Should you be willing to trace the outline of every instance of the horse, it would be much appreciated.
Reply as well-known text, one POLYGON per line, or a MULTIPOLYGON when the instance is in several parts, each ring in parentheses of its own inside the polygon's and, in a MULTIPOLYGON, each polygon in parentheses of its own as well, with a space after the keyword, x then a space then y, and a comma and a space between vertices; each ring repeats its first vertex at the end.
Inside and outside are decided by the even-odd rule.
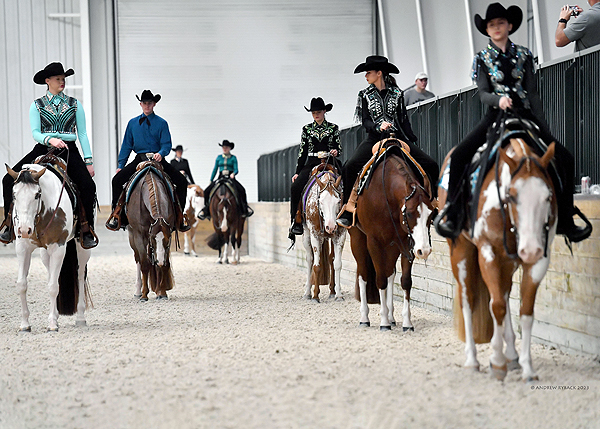
POLYGON ((227 180, 220 180, 215 186, 215 188, 211 195, 209 204, 210 214, 215 232, 208 237, 206 241, 209 247, 219 251, 219 257, 216 263, 229 263, 228 253, 229 255, 228 244, 231 244, 233 261, 232 264, 237 265, 240 261, 240 254, 239 250, 241 245, 245 219, 242 216, 239 210, 239 206, 235 196, 227 184, 227 180))
POLYGON ((74 215, 70 197, 61 198, 64 191, 62 181, 53 173, 48 173, 46 168, 38 164, 25 164, 18 173, 6 166, 8 174, 14 179, 13 198, 13 228, 15 236, 15 247, 18 263, 17 289, 21 300, 22 316, 19 332, 31 332, 26 294, 28 286, 27 278, 30 266, 32 252, 37 248, 41 248, 41 259, 48 272, 48 287, 50 298, 50 311, 47 332, 58 332, 58 315, 72 315, 76 313, 76 326, 86 326, 85 310, 91 303, 87 279, 87 264, 91 255, 91 250, 83 249, 75 238, 74 215))
POLYGON ((341 208, 341 204, 343 189, 341 185, 341 177, 331 171, 316 171, 309 180, 309 184, 305 192, 306 200, 303 216, 303 224, 304 228, 303 241, 306 253, 308 272, 304 298, 319 301, 320 284, 329 284, 330 290, 330 298, 335 298, 336 301, 343 300, 340 279, 342 263, 342 252, 346 237, 346 229, 337 227, 336 218, 341 208))
POLYGON ((187 190, 187 194, 184 212, 188 219, 194 221, 190 225, 190 230, 184 233, 184 255, 191 255, 197 258, 197 254, 195 251, 195 235, 199 220, 197 217, 197 213, 201 210, 204 205, 204 192, 200 186, 193 184, 189 184, 187 190))
MULTIPOLYGON (((533 369, 530 349, 534 302, 537 289, 545 274, 550 262, 550 248, 556 232, 557 204, 553 184, 547 170, 554 155, 554 142, 550 145, 543 156, 536 156, 522 138, 511 138, 509 147, 499 149, 496 167, 488 172, 482 182, 472 236, 464 229, 454 242, 448 238, 451 254, 452 271, 457 283, 455 290, 454 314, 460 339, 465 342, 465 367, 478 371, 480 367, 475 344, 491 342, 493 352, 490 358, 491 375, 502 381, 509 370, 522 368, 522 379, 528 383, 539 378, 533 369), (519 358, 515 347, 515 336, 512 325, 508 298, 511 290, 513 275, 518 266, 522 266, 520 319, 522 331, 521 354, 519 358), (502 352, 506 342, 506 352, 502 352)), ((439 192, 441 204, 445 204, 447 195, 445 186, 451 152, 446 157, 441 171, 439 192)))
MULTIPOLYGON (((357 224, 349 230, 351 241, 351 249, 357 265, 355 296, 360 302, 361 317, 359 326, 370 327, 368 304, 381 303, 381 314, 380 330, 387 331, 397 324, 394 317, 393 288, 396 271, 396 262, 401 256, 401 286, 404 292, 402 331, 414 331, 410 310, 410 293, 412 285, 411 271, 414 257, 425 260, 431 253, 430 227, 437 211, 435 201, 427 190, 430 185, 425 173, 422 186, 416 175, 402 156, 387 152, 383 161, 372 172, 372 178, 369 185, 358 198, 356 210, 357 224)), ((394 139, 387 139, 386 144, 394 143, 400 145, 401 141, 394 139)))
POLYGON ((170 249, 172 233, 175 229, 176 217, 172 197, 163 176, 162 167, 154 161, 146 161, 144 165, 149 166, 130 191, 130 197, 126 204, 126 211, 129 222, 128 229, 130 246, 133 250, 137 268, 136 296, 142 301, 148 301, 148 294, 150 289, 155 293, 157 299, 168 299, 167 291, 173 289, 174 281, 170 259, 170 249))

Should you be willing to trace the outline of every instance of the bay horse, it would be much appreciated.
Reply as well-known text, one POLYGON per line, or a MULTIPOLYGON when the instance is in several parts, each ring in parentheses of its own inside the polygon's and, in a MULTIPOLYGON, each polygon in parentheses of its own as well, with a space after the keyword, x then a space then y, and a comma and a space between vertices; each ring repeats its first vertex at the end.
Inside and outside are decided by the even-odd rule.
MULTIPOLYGON (((430 184, 425 173, 423 186, 409 165, 401 156, 392 153, 385 155, 385 159, 375 167, 370 184, 358 198, 356 210, 357 224, 349 230, 353 255, 357 263, 357 272, 355 290, 355 298, 360 301, 360 326, 370 326, 368 304, 381 303, 381 314, 380 330, 385 331, 396 325, 394 315, 393 288, 396 271, 396 262, 401 256, 401 286, 404 292, 402 331, 414 330, 410 310, 410 293, 412 285, 411 271, 414 257, 426 260, 431 253, 430 234, 430 227, 436 211, 436 202, 430 197, 430 184)), ((376 148, 383 143, 402 145, 401 141, 393 138, 376 144, 376 148)))
POLYGON ((184 233, 184 255, 191 255, 197 258, 197 254, 195 250, 195 239, 196 229, 199 223, 199 220, 197 216, 198 212, 204 207, 204 192, 200 186, 191 183, 187 188, 186 205, 185 203, 184 213, 190 221, 190 230, 184 233))
POLYGON ((323 171, 316 170, 309 179, 303 213, 303 221, 304 227, 303 242, 306 252, 308 272, 304 298, 319 301, 320 285, 329 285, 331 298, 338 300, 343 300, 340 280, 342 264, 342 253, 346 237, 346 229, 337 226, 336 219, 341 207, 343 191, 341 183, 341 176, 329 170, 323 171))
MULTIPOLYGON (((490 358, 491 374, 499 380, 504 380, 508 370, 522 368, 522 379, 528 383, 539 378, 533 369, 530 348, 534 306, 536 291, 546 272, 550 262, 550 248, 556 232, 557 204, 553 184, 547 170, 554 155, 554 142, 541 157, 537 156, 521 138, 511 138, 509 147, 499 149, 495 168, 489 171, 482 182, 472 236, 464 229, 454 242, 448 238, 451 254, 452 271, 457 283, 455 291, 454 314, 460 339, 465 342, 465 367, 478 371, 480 366, 476 356, 475 344, 491 342, 493 352, 490 358), (523 271, 520 288, 521 301, 520 318, 522 332, 521 353, 520 358, 515 348, 515 336, 512 325, 508 299, 512 286, 513 274, 520 265, 523 271), (504 342, 507 348, 503 353, 504 342)), ((445 188, 449 170, 449 152, 442 168, 439 191, 441 205, 445 204, 447 193, 445 188)))
POLYGON ((245 220, 240 213, 238 204, 235 196, 228 185, 228 179, 221 179, 216 184, 209 203, 210 214, 215 232, 208 237, 206 241, 209 247, 219 251, 219 257, 216 263, 229 263, 229 251, 228 246, 230 243, 232 250, 232 264, 238 264, 240 261, 240 246, 241 246, 245 220))
POLYGON ((172 196, 163 178, 164 173, 159 163, 152 161, 147 161, 142 164, 148 167, 130 191, 130 197, 126 204, 126 210, 129 223, 128 228, 130 246, 133 250, 137 268, 136 296, 142 301, 147 301, 150 289, 155 293, 157 299, 168 299, 167 291, 173 289, 174 281, 170 258, 170 249, 172 234, 175 229, 176 217, 172 199, 177 197, 172 196))
POLYGON ((19 266, 18 270, 17 287, 22 307, 22 320, 18 331, 31 332, 26 294, 28 286, 27 278, 30 266, 32 252, 37 248, 41 248, 41 259, 48 272, 48 287, 50 298, 50 311, 47 332, 58 331, 58 315, 72 315, 76 313, 76 326, 86 326, 85 311, 90 301, 87 278, 87 264, 91 255, 91 250, 83 249, 74 237, 74 215, 71 201, 63 187, 62 181, 54 174, 39 164, 25 164, 18 173, 6 166, 7 172, 15 181, 13 191, 14 204, 12 213, 15 238, 15 248, 19 266))

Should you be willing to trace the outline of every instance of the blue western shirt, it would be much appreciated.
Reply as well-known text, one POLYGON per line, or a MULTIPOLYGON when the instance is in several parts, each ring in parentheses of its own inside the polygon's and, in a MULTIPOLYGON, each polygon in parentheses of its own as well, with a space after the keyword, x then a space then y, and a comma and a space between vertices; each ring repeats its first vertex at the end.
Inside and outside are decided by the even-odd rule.
POLYGON ((137 154, 144 153, 160 153, 164 159, 171 151, 172 145, 168 124, 165 120, 154 113, 147 116, 143 114, 131 119, 128 123, 123 140, 118 159, 118 168, 123 168, 127 161, 132 150, 137 154))

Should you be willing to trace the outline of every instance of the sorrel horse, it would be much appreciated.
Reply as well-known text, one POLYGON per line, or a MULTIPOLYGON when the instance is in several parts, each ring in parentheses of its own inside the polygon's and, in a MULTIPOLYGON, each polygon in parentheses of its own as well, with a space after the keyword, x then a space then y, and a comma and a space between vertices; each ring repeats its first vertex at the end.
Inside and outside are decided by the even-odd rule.
MULTIPOLYGON (((403 316, 403 331, 415 330, 411 321, 410 304, 410 293, 412 285, 411 273, 414 256, 426 260, 431 252, 429 229, 434 217, 435 203, 427 190, 430 186, 426 174, 423 187, 411 168, 403 158, 394 154, 387 154, 385 158, 373 171, 370 184, 358 198, 356 211, 357 223, 350 231, 352 253, 357 263, 357 279, 355 289, 355 298, 361 302, 360 326, 370 326, 368 304, 381 303, 381 319, 380 330, 390 330, 392 325, 397 325, 394 318, 393 287, 396 272, 396 262, 401 256, 401 286, 404 291, 403 316)), ((388 139, 387 143, 402 144, 398 139, 388 139)))
POLYGON ((153 161, 148 161, 143 164, 152 166, 146 170, 130 192, 129 200, 126 205, 126 210, 129 222, 128 228, 130 245, 133 250, 137 268, 136 296, 142 301, 147 301, 150 288, 155 293, 158 299, 168 299, 167 291, 173 289, 174 281, 170 259, 170 247, 172 234, 175 229, 176 217, 172 198, 165 182, 161 175, 163 173, 160 164, 153 161))
POLYGON ((190 222, 190 230, 184 233, 184 255, 191 255, 197 258, 197 254, 195 251, 195 237, 196 231, 199 221, 197 215, 204 205, 204 192, 200 186, 193 184, 189 184, 187 190, 186 202, 184 212, 190 222))
POLYGON ((304 229, 303 242, 306 252, 308 272, 304 298, 309 299, 319 300, 320 285, 329 285, 331 298, 342 300, 340 275, 342 266, 342 252, 346 237, 345 228, 337 227, 336 218, 341 208, 343 189, 341 183, 341 176, 331 171, 318 171, 309 179, 303 216, 304 229))
POLYGON ((19 174, 6 166, 8 173, 15 180, 14 189, 13 224, 15 236, 15 246, 19 266, 18 271, 17 288, 21 299, 22 309, 22 319, 19 331, 31 331, 26 295, 28 286, 27 278, 30 266, 32 252, 37 248, 41 248, 41 259, 48 272, 48 286, 50 297, 50 311, 47 331, 58 331, 58 315, 76 315, 76 325, 81 326, 86 325, 85 310, 90 301, 87 279, 87 264, 91 255, 91 250, 83 249, 74 237, 74 216, 71 202, 58 177, 38 164, 24 164, 19 174))
POLYGON ((229 254, 228 244, 231 244, 232 252, 232 264, 238 264, 240 261, 240 252, 239 250, 241 245, 245 219, 241 216, 236 198, 227 184, 227 180, 221 180, 216 185, 209 204, 210 214, 215 232, 207 238, 206 242, 210 248, 219 251, 219 256, 218 263, 229 263, 228 253, 229 254))
MULTIPOLYGON (((521 138, 511 138, 509 147, 499 150, 495 168, 488 172, 482 183, 472 238, 466 230, 453 242, 449 240, 452 268, 457 284, 455 298, 454 313, 460 339, 465 342, 465 367, 479 370, 475 344, 491 342, 493 352, 490 359, 491 374, 500 380, 505 378, 507 370, 522 367, 522 380, 529 382, 539 379, 532 366, 530 350, 534 303, 537 289, 545 274, 550 262, 550 248, 555 235, 557 214, 557 206, 553 183, 547 172, 548 166, 554 155, 554 142, 542 157, 536 156, 521 138), (515 336, 512 325, 508 298, 511 290, 513 275, 519 265, 523 270, 520 288, 521 299, 520 318, 522 331, 521 354, 519 358, 515 348, 515 336), (507 348, 503 353, 504 342, 507 348)), ((441 171, 440 203, 445 205, 448 156, 441 171)))

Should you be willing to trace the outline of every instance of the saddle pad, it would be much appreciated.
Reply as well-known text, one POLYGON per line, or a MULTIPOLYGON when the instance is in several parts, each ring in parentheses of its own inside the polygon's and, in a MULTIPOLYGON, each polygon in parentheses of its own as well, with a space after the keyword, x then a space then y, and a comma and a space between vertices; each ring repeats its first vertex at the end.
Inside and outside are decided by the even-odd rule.
POLYGON ((241 204, 238 193, 234 184, 230 179, 225 177, 220 177, 215 183, 208 197, 209 204, 213 196, 221 185, 225 185, 235 198, 238 209, 241 214, 241 204))
POLYGON ((129 201, 133 190, 136 186, 139 181, 151 170, 165 183, 172 201, 174 204, 175 198, 173 186, 168 178, 168 176, 158 169, 152 165, 147 165, 142 168, 135 173, 130 179, 126 186, 126 203, 124 209, 129 201))

